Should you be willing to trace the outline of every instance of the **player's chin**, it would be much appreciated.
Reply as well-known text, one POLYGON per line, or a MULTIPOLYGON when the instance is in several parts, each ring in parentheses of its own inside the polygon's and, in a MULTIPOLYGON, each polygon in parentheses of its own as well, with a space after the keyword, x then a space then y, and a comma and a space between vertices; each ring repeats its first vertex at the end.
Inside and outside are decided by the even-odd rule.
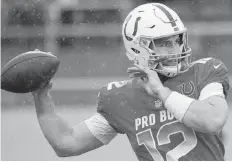
POLYGON ((167 62, 162 62, 163 67, 164 66, 171 67, 175 67, 179 64, 175 61, 171 61, 167 62))

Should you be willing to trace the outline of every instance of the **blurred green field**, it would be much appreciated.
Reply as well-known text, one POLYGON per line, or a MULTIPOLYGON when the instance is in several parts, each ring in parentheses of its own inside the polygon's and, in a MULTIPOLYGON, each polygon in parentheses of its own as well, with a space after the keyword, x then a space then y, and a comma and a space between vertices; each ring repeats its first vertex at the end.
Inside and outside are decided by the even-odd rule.
MULTIPOLYGON (((20 161, 59 161, 61 160, 70 161, 68 160, 77 161, 138 161, 125 135, 119 135, 108 145, 101 148, 77 157, 61 158, 57 157, 44 137, 41 131, 33 108, 29 107, 25 108, 19 107, 21 108, 16 108, 2 109, 1 120, 1 160, 20 161)), ((75 107, 62 107, 58 108, 58 112, 72 124, 78 123, 82 121, 86 118, 92 115, 95 111, 94 106, 88 106, 80 108, 80 106, 75 107)), ((231 150, 232 150, 232 138, 230 138, 232 135, 232 113, 224 129, 227 138, 225 142, 226 152, 226 160, 232 160, 231 150)))

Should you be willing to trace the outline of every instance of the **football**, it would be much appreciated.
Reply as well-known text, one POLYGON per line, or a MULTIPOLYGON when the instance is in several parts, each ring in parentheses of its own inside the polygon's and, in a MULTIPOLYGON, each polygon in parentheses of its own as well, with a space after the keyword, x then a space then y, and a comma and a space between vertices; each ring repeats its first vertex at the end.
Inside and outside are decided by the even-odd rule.
POLYGON ((46 83, 50 81, 57 71, 60 63, 60 61, 57 57, 50 53, 44 52, 37 50, 33 50, 35 51, 31 51, 24 53, 20 54, 12 59, 2 68, 1 77, 1 89, 2 89, 9 92, 18 93, 26 93, 31 92, 36 90, 40 87, 42 83, 46 83))

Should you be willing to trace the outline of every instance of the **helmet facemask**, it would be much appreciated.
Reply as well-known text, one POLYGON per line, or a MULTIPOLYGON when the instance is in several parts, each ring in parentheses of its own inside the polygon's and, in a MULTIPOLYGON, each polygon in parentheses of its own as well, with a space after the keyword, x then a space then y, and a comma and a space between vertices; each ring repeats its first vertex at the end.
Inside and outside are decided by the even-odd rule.
POLYGON ((158 54, 156 48, 156 43, 155 43, 157 39, 142 37, 139 38, 139 45, 145 49, 149 54, 149 56, 147 60, 147 66, 152 70, 154 70, 163 75, 169 77, 173 77, 180 73, 186 72, 189 68, 190 59, 191 53, 191 48, 189 48, 187 42, 188 42, 187 38, 187 34, 186 32, 178 34, 176 35, 179 35, 180 41, 180 49, 183 52, 177 53, 158 54))

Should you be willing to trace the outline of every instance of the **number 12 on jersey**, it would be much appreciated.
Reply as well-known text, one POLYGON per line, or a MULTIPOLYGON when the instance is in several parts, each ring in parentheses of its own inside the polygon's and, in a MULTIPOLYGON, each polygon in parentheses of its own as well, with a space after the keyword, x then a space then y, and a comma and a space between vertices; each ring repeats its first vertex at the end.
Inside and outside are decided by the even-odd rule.
POLYGON ((161 146, 165 144, 171 143, 170 138, 171 135, 179 133, 183 134, 184 140, 173 149, 166 152, 166 160, 169 161, 176 161, 180 158, 184 156, 193 149, 197 144, 197 139, 194 130, 185 126, 184 124, 177 121, 173 121, 175 122, 168 123, 164 125, 158 130, 157 134, 156 141, 155 140, 152 134, 151 128, 144 131, 140 132, 136 134, 137 138, 137 141, 139 146, 143 145, 145 146, 147 150, 155 161, 164 161, 164 159, 157 148, 156 143, 157 140, 158 147, 159 146, 161 146))

